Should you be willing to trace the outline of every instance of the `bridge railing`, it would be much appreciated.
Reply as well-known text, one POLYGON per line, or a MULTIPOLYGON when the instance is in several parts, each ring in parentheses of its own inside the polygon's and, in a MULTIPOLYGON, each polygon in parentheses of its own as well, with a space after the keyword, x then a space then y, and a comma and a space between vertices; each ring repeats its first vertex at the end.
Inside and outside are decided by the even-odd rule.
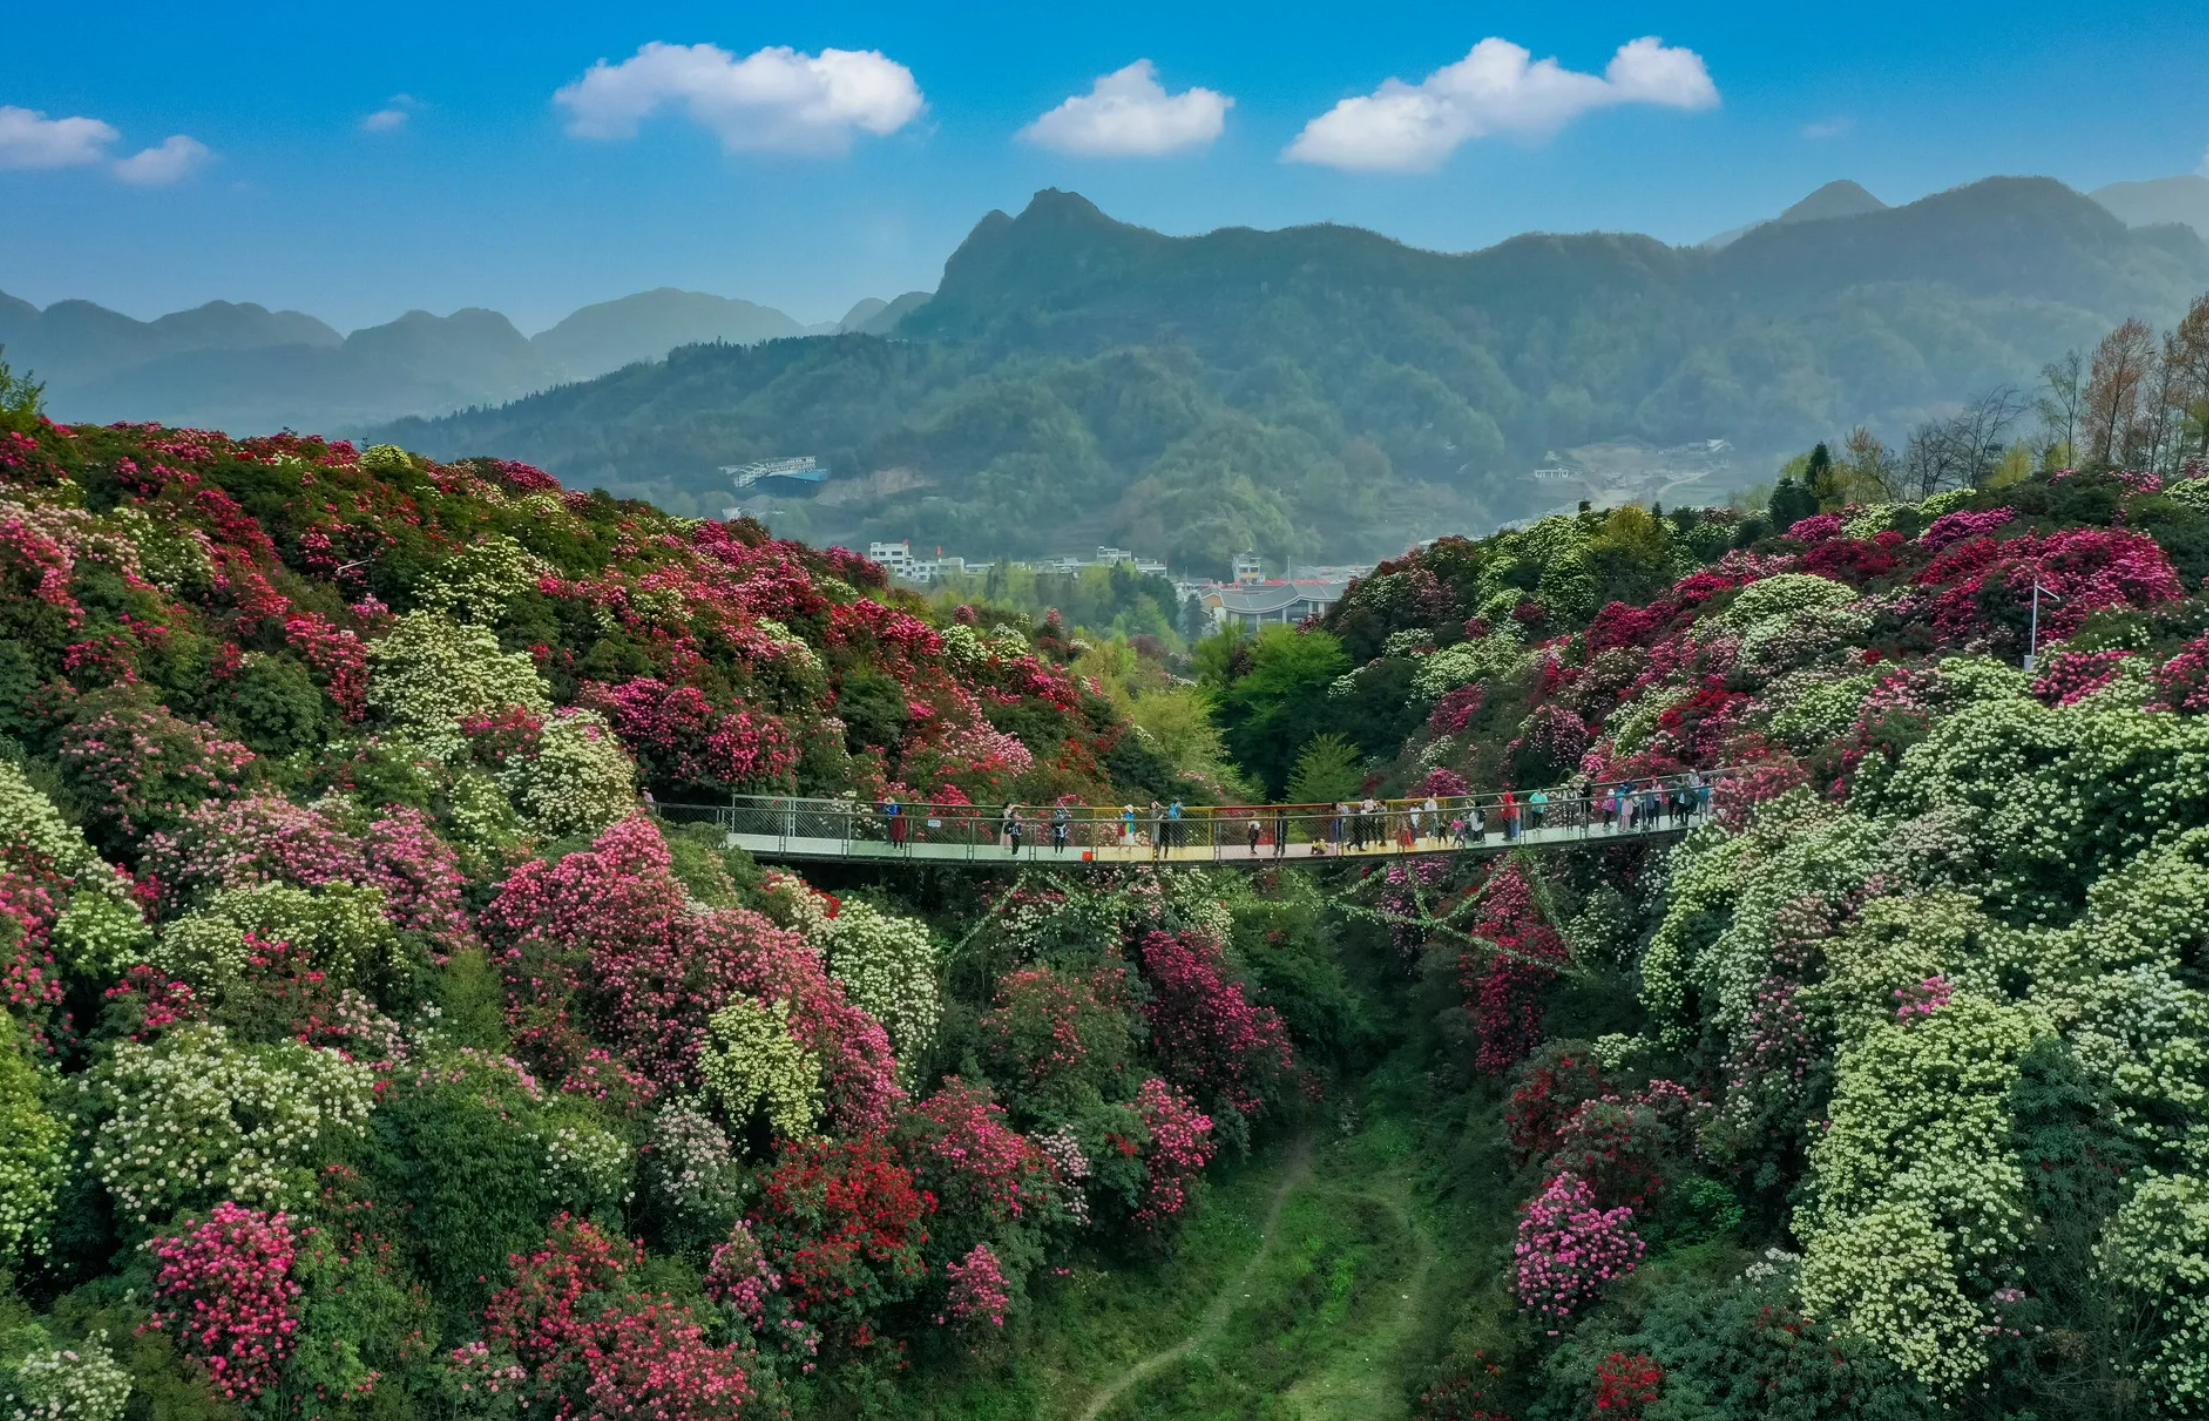
POLYGON ((994 805, 785 796, 734 796, 725 804, 663 804, 658 809, 669 819, 708 822, 763 849, 851 858, 899 857, 921 848, 929 858, 1073 857, 1126 861, 1348 856, 1434 852, 1684 831, 1723 809, 1738 773, 1721 771, 1559 787, 1529 792, 1400 799, 1341 805, 1191 805, 1091 805, 1053 802, 994 805))

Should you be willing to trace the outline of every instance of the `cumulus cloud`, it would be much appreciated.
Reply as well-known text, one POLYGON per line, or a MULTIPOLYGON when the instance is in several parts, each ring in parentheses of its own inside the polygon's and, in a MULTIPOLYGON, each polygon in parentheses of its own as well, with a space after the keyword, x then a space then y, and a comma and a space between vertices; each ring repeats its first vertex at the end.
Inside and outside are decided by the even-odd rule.
POLYGON ((1494 134, 1546 137, 1586 111, 1630 102, 1691 110, 1717 106, 1720 97, 1701 57, 1686 48, 1669 48, 1652 35, 1621 45, 1601 75, 1568 70, 1549 57, 1535 62, 1527 49, 1495 36, 1479 41, 1464 59, 1432 73, 1415 85, 1391 77, 1374 94, 1347 99, 1308 123, 1284 153, 1289 160, 1363 171, 1418 171, 1436 168, 1465 141, 1494 134))
POLYGON ((787 47, 763 48, 741 59, 712 44, 680 45, 652 42, 618 65, 599 60, 579 79, 555 92, 554 100, 569 111, 568 132, 584 139, 633 138, 641 122, 666 106, 679 106, 692 121, 714 133, 726 151, 760 150, 804 154, 844 153, 858 131, 887 136, 920 113, 925 101, 909 69, 877 51, 825 50, 812 56, 787 47))
POLYGON ((1019 131, 1022 138, 1055 151, 1083 156, 1153 156, 1208 145, 1220 135, 1233 98, 1197 86, 1170 96, 1157 81, 1152 61, 1142 58, 1120 70, 1096 79, 1089 94, 1070 97, 1019 131))
POLYGON ((112 159, 108 148, 122 136, 114 127, 100 120, 84 117, 48 118, 43 112, 0 105, 0 169, 43 169, 103 165, 119 180, 138 185, 158 185, 177 181, 203 165, 212 155, 205 145, 185 135, 173 135, 160 145, 121 159, 112 159))
POLYGON ((1804 138, 1815 141, 1829 139, 1843 135, 1852 130, 1854 122, 1852 116, 1840 115, 1829 119, 1813 122, 1805 126, 1802 132, 1804 138))
POLYGON ((120 138, 117 130, 103 121, 85 117, 48 118, 43 112, 10 106, 0 106, 0 169, 49 169, 98 163, 106 160, 106 146, 120 138))
POLYGON ((145 186, 160 186, 180 181, 205 164, 212 155, 206 145, 188 136, 174 134, 159 145, 114 162, 115 176, 127 183, 145 186))

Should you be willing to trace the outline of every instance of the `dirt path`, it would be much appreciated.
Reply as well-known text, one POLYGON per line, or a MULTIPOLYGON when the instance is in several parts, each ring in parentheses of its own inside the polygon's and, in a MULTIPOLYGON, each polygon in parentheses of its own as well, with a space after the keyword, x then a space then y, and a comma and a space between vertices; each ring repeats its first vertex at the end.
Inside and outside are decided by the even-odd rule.
POLYGON ((1283 1208, 1292 1191, 1310 1174, 1311 1144, 1308 1135, 1293 1143, 1281 1180, 1273 1193, 1261 1231, 1260 1246, 1239 1272, 1216 1294, 1193 1331, 1179 1342, 1134 1363, 1093 1393, 1078 1415, 1079 1421, 1096 1421, 1126 1390, 1194 1352, 1217 1336, 1232 1315, 1255 1271, 1271 1252, 1283 1208))

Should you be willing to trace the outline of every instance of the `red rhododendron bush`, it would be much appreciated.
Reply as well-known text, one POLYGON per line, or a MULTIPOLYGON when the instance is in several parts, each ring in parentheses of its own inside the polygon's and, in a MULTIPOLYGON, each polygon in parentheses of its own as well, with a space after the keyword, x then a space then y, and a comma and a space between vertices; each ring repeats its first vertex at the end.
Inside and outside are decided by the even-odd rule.
POLYGON ((1229 880, 1146 874, 1046 882, 997 873, 822 891, 759 867, 677 806, 748 791, 1118 802, 1137 793, 1100 769, 1136 738, 1111 701, 1076 681, 1066 629, 943 620, 860 558, 563 488, 537 469, 487 458, 451 464, 291 435, 249 440, 151 427, 70 428, 30 419, 0 450, 0 1313, 0 1394, 13 1415, 275 1417, 687 1418, 846 1413, 911 1369, 997 1362, 1073 1256, 1157 1261, 1196 1202, 1223 1135, 1252 1147, 1251 1122, 1281 1118, 1294 1068, 1290 1034, 1235 944, 1229 880))

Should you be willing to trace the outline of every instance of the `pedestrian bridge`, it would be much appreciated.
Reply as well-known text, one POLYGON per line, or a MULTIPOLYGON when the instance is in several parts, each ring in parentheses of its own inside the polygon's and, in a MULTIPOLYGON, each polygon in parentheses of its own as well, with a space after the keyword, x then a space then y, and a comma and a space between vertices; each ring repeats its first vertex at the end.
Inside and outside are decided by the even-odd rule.
POLYGON ((1362 805, 1184 805, 1177 819, 1168 807, 1145 805, 1016 804, 1009 806, 738 795, 721 804, 661 804, 658 812, 674 821, 711 823, 724 831, 726 844, 767 860, 802 862, 918 862, 986 867, 1036 863, 1071 867, 1138 864, 1251 864, 1492 854, 1523 848, 1562 848, 1677 837, 1724 809, 1738 776, 1729 770, 1532 792, 1372 802, 1362 805))

